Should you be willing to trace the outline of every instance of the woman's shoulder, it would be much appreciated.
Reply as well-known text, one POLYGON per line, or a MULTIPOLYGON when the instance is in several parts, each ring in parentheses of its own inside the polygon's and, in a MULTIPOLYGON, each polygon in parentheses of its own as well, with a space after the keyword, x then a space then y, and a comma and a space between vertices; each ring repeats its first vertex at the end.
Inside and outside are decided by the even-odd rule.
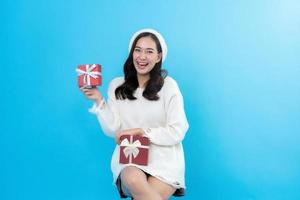
POLYGON ((164 80, 164 84, 162 90, 163 92, 167 94, 171 94, 171 95, 175 93, 180 93, 180 90, 178 85, 175 79, 169 76, 166 76, 164 80))
POLYGON ((170 76, 166 76, 164 80, 164 87, 168 89, 178 89, 178 85, 175 79, 170 76))

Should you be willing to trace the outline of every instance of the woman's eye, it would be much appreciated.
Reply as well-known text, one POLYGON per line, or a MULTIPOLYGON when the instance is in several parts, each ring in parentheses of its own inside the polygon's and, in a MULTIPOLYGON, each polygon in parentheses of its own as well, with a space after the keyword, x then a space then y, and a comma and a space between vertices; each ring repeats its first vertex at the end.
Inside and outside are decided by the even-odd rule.
POLYGON ((152 51, 146 51, 146 53, 151 54, 154 52, 152 51))
POLYGON ((141 50, 139 49, 134 49, 135 52, 141 52, 141 50))

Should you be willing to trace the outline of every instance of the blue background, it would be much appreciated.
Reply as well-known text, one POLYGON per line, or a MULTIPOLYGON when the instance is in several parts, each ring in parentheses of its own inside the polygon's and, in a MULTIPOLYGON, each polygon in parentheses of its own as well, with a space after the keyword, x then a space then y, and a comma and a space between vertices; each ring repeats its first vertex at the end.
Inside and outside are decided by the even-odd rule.
POLYGON ((87 63, 99 63, 103 65, 103 86, 100 90, 106 96, 108 83, 112 78, 122 75, 122 68, 127 55, 128 42, 132 34, 137 30, 148 27, 158 29, 164 36, 169 46, 169 54, 164 66, 177 81, 185 98, 185 106, 190 128, 184 141, 186 157, 186 172, 187 194, 183 199, 224 200, 300 200, 300 14, 300 2, 296 0, 261 0, 241 1, 237 0, 183 1, 160 0, 147 1, 135 0, 103 1, 95 0, 79 1, 39 0, 17 1, 2 0, 0 4, 1 49, 0 56, 1 77, 0 82, 1 94, 0 177, 0 200, 52 200, 56 199, 69 200, 81 200, 118 199, 118 194, 112 184, 110 161, 114 145, 114 141, 103 134, 95 117, 87 112, 92 103, 84 98, 77 87, 75 69, 78 64, 87 63))

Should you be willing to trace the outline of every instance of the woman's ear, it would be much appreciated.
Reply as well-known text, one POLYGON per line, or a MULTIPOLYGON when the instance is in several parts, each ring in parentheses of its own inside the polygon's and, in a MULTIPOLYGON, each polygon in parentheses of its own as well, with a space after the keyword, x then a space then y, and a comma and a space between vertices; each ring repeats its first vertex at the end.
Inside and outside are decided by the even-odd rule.
POLYGON ((158 63, 162 58, 162 53, 159 53, 157 57, 157 59, 156 63, 158 63))

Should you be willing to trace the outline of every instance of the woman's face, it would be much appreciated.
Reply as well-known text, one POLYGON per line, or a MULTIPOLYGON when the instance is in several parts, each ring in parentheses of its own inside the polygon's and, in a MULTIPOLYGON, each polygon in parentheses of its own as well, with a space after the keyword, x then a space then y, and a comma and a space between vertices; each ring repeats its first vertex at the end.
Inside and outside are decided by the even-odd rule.
POLYGON ((161 53, 158 53, 155 42, 152 38, 148 37, 141 37, 137 42, 133 52, 133 62, 138 75, 148 75, 150 71, 154 68, 155 64, 159 62, 161 58, 161 53))

